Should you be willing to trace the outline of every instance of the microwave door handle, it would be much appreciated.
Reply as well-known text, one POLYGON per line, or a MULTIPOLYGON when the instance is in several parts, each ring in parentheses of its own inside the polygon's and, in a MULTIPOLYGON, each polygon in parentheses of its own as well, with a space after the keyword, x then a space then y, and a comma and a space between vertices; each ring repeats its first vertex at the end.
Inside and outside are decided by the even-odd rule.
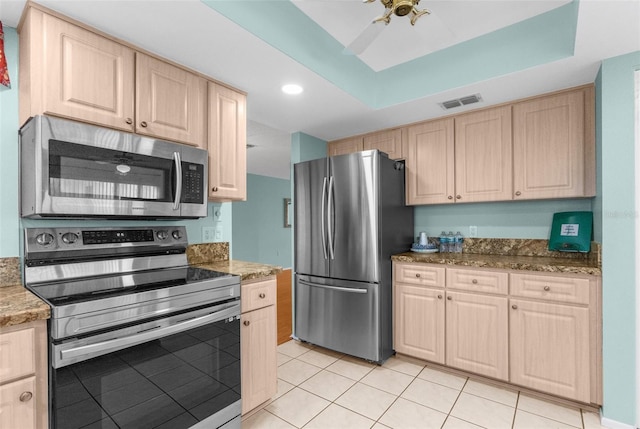
POLYGON ((173 210, 177 210, 180 208, 180 204, 182 189, 182 170, 180 152, 173 152, 173 158, 175 167, 176 177, 176 181, 175 198, 173 206, 173 210))

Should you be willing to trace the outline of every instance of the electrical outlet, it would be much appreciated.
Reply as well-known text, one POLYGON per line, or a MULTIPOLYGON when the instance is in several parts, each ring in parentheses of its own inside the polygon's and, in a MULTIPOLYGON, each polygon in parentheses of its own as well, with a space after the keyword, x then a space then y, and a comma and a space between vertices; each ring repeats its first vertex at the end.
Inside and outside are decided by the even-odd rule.
POLYGON ((205 242, 213 242, 215 238, 216 232, 216 231, 215 227, 202 227, 202 241, 205 242))
POLYGON ((473 225, 469 227, 469 237, 477 237, 477 226, 473 225))
POLYGON ((216 228, 215 231, 215 241, 217 242, 222 241, 222 230, 218 228, 216 228))

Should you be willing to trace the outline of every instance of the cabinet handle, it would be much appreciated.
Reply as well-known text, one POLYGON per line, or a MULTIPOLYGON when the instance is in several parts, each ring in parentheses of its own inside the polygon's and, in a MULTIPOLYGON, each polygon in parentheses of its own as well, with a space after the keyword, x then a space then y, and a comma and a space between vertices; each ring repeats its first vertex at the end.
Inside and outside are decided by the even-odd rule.
POLYGON ((141 127, 145 128, 147 127, 147 123, 146 121, 142 121, 140 124, 141 127))
POLYGON ((461 199, 461 195, 456 195, 456 199, 459 199, 457 200, 461 199))
POLYGON ((216 186, 215 185, 212 189, 212 192, 216 192, 218 191, 218 187, 216 186))
POLYGON ((447 296, 447 300, 452 300, 452 296, 447 296))
POLYGON ((518 307, 516 304, 513 304, 512 307, 512 309, 516 310, 518 307))
POLYGON ((453 198, 450 194, 447 198, 450 200, 454 199, 453 198))
POLYGON ((516 196, 520 196, 521 194, 521 192, 520 191, 516 191, 515 194, 516 196))
POLYGON ((550 287, 548 286, 544 286, 544 288, 542 288, 546 291, 549 291, 550 289, 550 287))
POLYGON ((479 283, 478 282, 477 279, 472 279, 472 283, 475 284, 479 283))
POLYGON ((129 125, 131 125, 133 122, 134 121, 130 118, 126 118, 125 123, 129 125))
POLYGON ((250 321, 246 320, 243 322, 244 327, 245 326, 249 326, 250 325, 250 321))
POLYGON ((32 399, 33 394, 31 393, 33 392, 25 391, 20 395, 19 400, 22 402, 27 402, 32 399))
POLYGON ((264 299, 266 297, 265 293, 260 293, 259 296, 259 298, 264 299))
POLYGON ((416 278, 420 278, 420 273, 417 273, 415 274, 416 278))
POLYGON ((437 296, 438 299, 442 299, 444 297, 440 294, 438 295, 437 296))

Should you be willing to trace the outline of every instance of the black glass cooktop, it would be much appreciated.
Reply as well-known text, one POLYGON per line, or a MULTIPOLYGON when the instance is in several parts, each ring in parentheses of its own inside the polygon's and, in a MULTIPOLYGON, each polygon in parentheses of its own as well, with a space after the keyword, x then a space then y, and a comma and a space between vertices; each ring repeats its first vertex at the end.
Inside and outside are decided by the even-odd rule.
POLYGON ((28 286, 29 289, 53 306, 65 305, 111 297, 131 294, 170 287, 174 287, 226 277, 231 277, 231 274, 193 267, 180 267, 167 269, 145 271, 126 274, 121 274, 110 276, 103 276, 78 280, 28 286))

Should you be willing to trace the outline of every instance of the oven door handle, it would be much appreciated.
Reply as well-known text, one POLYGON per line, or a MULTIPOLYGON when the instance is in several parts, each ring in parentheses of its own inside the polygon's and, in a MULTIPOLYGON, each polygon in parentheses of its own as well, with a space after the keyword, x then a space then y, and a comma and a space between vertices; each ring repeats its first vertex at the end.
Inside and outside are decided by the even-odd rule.
POLYGON ((160 327, 144 331, 128 336, 108 340, 96 343, 83 345, 76 347, 63 350, 53 354, 53 364, 54 368, 58 368, 73 363, 82 361, 114 351, 121 350, 136 345, 198 327, 217 321, 238 316, 239 312, 238 308, 239 304, 235 303, 227 307, 213 313, 179 322, 168 326, 160 327))

